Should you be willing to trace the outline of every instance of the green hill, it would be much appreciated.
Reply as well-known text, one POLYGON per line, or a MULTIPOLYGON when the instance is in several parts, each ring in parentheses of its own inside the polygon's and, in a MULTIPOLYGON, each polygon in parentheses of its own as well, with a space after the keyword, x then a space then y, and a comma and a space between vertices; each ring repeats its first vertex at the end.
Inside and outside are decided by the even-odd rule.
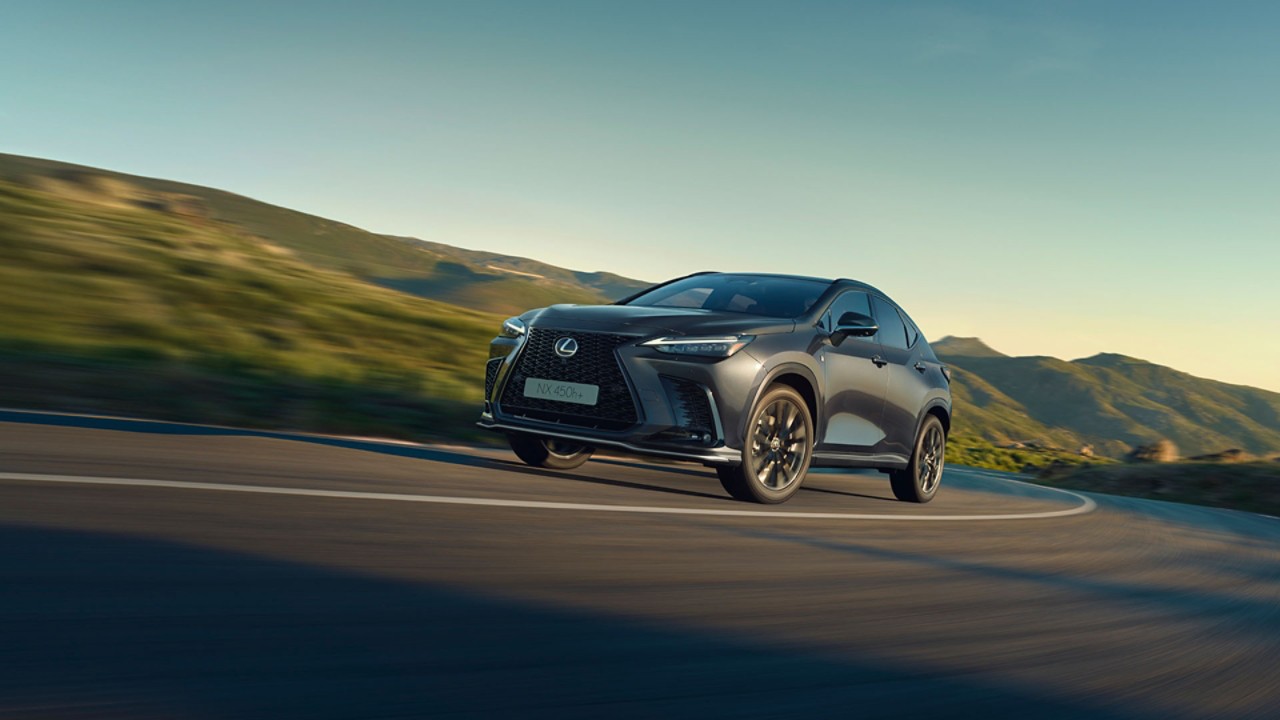
POLYGON ((47 191, 72 200, 85 191, 98 195, 116 188, 131 188, 131 202, 141 207, 150 202, 158 207, 181 205, 216 222, 228 223, 294 253, 297 258, 316 267, 340 272, 396 290, 487 312, 509 314, 560 302, 596 303, 617 299, 651 284, 607 273, 575 272, 536 261, 369 232, 350 225, 265 203, 224 191, 167 180, 129 175, 101 169, 0 153, 0 180, 47 191))
POLYGON ((92 176, 22 184, 0 180, 0 372, 0 406, 122 413, 207 422, 402 435, 456 435, 458 427, 468 427, 479 403, 486 346, 502 318, 391 291, 307 262, 292 250, 213 217, 203 205, 183 195, 159 194, 116 177, 92 176))

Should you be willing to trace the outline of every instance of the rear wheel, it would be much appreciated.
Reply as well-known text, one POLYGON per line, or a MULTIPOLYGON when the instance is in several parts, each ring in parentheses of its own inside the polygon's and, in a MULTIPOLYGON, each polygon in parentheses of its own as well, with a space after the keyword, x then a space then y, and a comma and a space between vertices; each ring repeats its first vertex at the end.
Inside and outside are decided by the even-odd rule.
POLYGON ((593 447, 554 438, 522 434, 509 434, 508 439, 510 447, 521 460, 530 466, 564 470, 577 468, 586 462, 594 451, 593 447))
POLYGON ((804 400, 793 388, 780 385, 769 389, 760 399, 753 410, 739 465, 716 467, 723 488, 735 499, 770 504, 783 503, 799 490, 811 461, 813 442, 812 420, 804 400))
POLYGON ((910 463, 906 469, 890 472, 890 481, 893 492, 897 499, 910 502, 923 503, 929 502, 935 495, 939 487, 944 467, 946 436, 940 420, 931 414, 926 416, 917 436, 910 463))

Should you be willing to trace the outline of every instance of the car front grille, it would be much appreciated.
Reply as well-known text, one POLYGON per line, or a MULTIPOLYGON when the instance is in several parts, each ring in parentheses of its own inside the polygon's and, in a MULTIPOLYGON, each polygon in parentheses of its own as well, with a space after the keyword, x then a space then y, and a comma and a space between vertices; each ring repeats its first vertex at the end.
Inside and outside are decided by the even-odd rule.
POLYGON ((610 430, 623 430, 639 422, 636 406, 616 353, 618 346, 634 338, 621 335, 531 328, 518 360, 508 378, 501 399, 501 411, 507 414, 580 427, 610 430), (586 405, 524 396, 525 381, 528 377, 594 385, 599 388, 596 405, 586 405), (571 358, 562 358, 555 353, 554 344, 563 337, 572 337, 578 344, 578 351, 571 358))

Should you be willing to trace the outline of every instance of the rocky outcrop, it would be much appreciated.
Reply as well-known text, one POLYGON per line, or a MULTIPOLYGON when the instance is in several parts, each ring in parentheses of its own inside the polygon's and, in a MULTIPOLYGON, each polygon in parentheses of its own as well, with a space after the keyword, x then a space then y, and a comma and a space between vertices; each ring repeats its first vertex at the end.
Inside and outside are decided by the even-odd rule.
POLYGON ((1147 462, 1164 463, 1177 461, 1179 457, 1178 448, 1171 440, 1161 439, 1152 444, 1138 446, 1129 453, 1126 459, 1131 462, 1147 462))

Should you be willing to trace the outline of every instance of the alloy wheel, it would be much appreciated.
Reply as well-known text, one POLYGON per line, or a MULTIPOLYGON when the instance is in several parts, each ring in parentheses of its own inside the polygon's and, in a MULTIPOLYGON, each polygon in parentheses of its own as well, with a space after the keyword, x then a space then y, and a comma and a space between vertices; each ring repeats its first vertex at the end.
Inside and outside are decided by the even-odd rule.
POLYGON ((926 494, 932 493, 937 487, 940 481, 944 463, 944 437, 942 429, 936 425, 930 425, 922 442, 921 453, 919 465, 921 491, 926 494))
POLYGON ((779 398, 770 403, 757 417, 752 436, 751 470, 762 486, 773 491, 780 491, 788 488, 800 479, 807 464, 806 451, 806 424, 802 417, 802 409, 788 398, 779 398))

